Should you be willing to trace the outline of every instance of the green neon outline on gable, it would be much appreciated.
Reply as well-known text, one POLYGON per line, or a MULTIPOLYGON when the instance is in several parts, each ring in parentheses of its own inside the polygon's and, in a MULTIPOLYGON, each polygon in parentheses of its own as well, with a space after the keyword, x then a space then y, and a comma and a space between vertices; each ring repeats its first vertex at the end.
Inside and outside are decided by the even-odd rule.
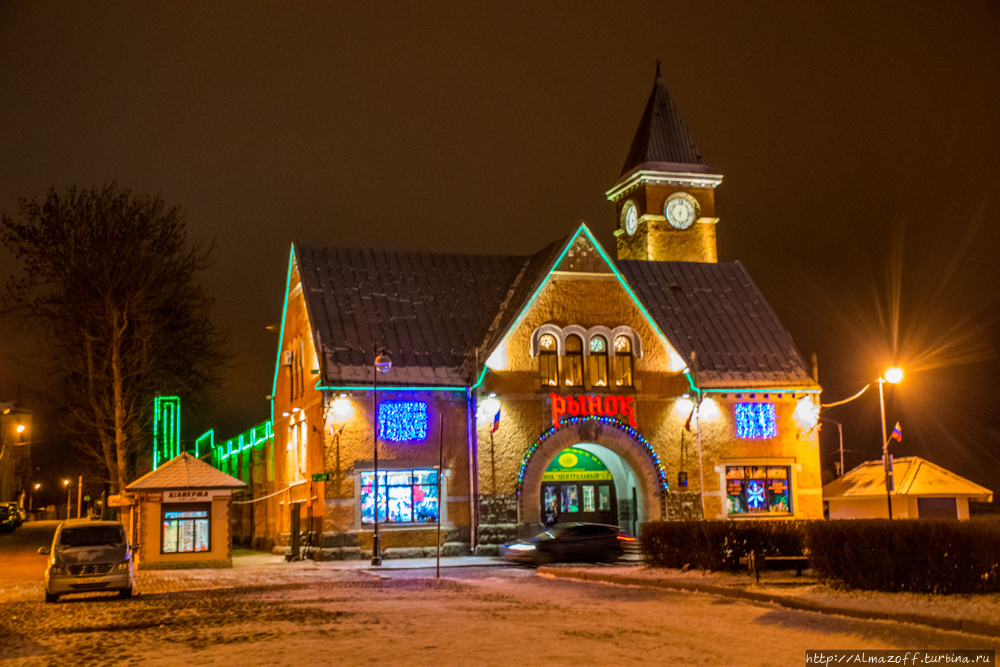
POLYGON ((209 446, 209 451, 214 450, 215 445, 214 440, 214 429, 210 429, 195 440, 195 457, 200 459, 200 445, 207 437, 210 441, 209 446))
POLYGON ((499 348, 522 321, 541 292, 545 287, 558 266, 582 231, 585 233, 625 290, 639 310, 646 318, 656 334, 660 337, 662 343, 676 354, 683 364, 683 359, 680 354, 663 333, 649 313, 641 303, 613 262, 593 235, 585 223, 581 223, 576 232, 566 245, 562 252, 553 264, 546 276, 513 323, 508 328, 498 343, 493 348, 492 352, 499 348))
MULTIPOLYGON (((277 381, 280 370, 280 364, 288 302, 290 283, 295 253, 295 245, 293 241, 290 247, 288 268, 286 278, 286 286, 284 296, 278 346, 276 358, 274 379, 272 385, 271 399, 270 403, 271 411, 271 423, 273 423, 275 418, 274 411, 274 405, 277 381)), ((274 448, 271 446, 271 456, 270 467, 273 472, 274 469, 274 448)))
MULTIPOLYGON (((385 392, 396 391, 442 391, 463 392, 468 388, 466 385, 450 386, 422 386, 410 385, 406 386, 380 385, 385 392)), ((372 385, 356 385, 324 386, 318 382, 314 389, 321 391, 367 391, 372 389, 372 385)))

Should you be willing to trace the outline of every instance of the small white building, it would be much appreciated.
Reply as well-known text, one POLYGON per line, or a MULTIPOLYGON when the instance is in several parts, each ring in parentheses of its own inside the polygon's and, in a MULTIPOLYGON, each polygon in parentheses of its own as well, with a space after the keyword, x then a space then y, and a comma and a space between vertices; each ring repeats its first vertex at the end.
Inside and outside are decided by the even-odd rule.
MULTIPOLYGON (((920 457, 903 457, 894 459, 895 490, 891 493, 893 518, 957 519, 964 520, 969 519, 969 500, 992 503, 992 491, 976 484, 920 457)), ((823 488, 823 498, 829 505, 829 519, 889 518, 882 460, 864 462, 823 488)))

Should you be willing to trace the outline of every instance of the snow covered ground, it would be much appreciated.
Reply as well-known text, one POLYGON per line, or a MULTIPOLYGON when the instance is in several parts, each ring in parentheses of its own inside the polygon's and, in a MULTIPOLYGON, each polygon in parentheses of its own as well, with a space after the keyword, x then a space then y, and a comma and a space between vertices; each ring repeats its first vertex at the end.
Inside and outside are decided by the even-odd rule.
POLYGON ((752 575, 741 573, 706 573, 702 571, 639 567, 607 567, 599 569, 602 573, 654 579, 674 579, 702 581, 707 584, 745 588, 757 592, 793 597, 820 604, 873 611, 886 611, 955 618, 966 618, 1000 626, 1000 594, 994 593, 979 595, 938 595, 907 593, 890 593, 841 589, 828 585, 808 576, 797 577, 788 572, 764 572, 758 585, 752 575))
POLYGON ((284 565, 269 561, 232 570, 143 573, 140 595, 126 602, 113 597, 71 599, 47 606, 30 584, 0 585, 0 665, 100 664, 159 665, 367 664, 393 665, 646 664, 697 665, 772 665, 803 664, 806 649, 947 648, 993 648, 982 638, 902 624, 840 618, 703 595, 552 579, 536 576, 533 570, 514 568, 451 568, 435 581, 432 570, 342 570, 307 562, 284 565))

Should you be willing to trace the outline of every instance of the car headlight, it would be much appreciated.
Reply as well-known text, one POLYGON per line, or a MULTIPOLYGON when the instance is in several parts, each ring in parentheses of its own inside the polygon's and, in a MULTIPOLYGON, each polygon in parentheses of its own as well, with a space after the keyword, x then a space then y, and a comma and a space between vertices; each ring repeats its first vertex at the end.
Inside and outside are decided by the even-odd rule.
POLYGON ((118 571, 128 571, 129 567, 129 561, 126 560, 116 565, 115 570, 118 571))
POLYGON ((535 545, 517 543, 515 544, 511 544, 508 548, 514 551, 531 551, 536 549, 535 545))

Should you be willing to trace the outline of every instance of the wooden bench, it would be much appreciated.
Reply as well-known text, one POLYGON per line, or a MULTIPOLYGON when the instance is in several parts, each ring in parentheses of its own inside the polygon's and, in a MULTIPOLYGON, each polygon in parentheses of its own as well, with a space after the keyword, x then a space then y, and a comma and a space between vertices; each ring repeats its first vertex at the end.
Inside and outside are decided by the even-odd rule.
POLYGON ((744 557, 740 558, 740 563, 747 565, 749 571, 756 574, 756 580, 759 584, 760 571, 766 568, 769 564, 790 566, 796 570, 796 576, 801 576, 802 570, 808 567, 808 556, 762 556, 752 552, 744 557))

